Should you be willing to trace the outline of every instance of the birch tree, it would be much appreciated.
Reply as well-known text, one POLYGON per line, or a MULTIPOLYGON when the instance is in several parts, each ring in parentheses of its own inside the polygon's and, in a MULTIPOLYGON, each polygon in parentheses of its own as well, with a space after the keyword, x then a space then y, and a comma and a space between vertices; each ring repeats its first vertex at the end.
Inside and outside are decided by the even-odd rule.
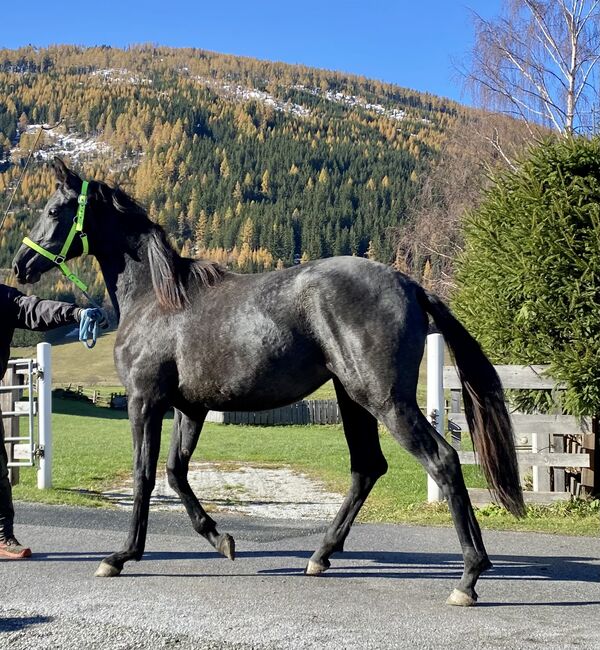
POLYGON ((475 43, 467 75, 475 95, 486 109, 497 110, 522 119, 528 124, 533 136, 538 126, 548 127, 564 135, 579 134, 589 135, 597 130, 600 45, 600 0, 507 0, 499 17, 487 21, 475 14, 475 43))

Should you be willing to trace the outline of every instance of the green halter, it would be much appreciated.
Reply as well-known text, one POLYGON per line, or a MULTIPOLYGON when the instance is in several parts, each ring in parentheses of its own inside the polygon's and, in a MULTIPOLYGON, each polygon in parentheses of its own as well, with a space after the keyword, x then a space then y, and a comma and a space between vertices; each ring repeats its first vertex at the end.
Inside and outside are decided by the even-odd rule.
POLYGON ((89 248, 87 236, 83 229, 87 199, 88 181, 83 181, 81 191, 78 197, 78 210, 69 233, 59 254, 55 254, 47 250, 27 237, 23 238, 23 243, 30 247, 39 254, 54 262, 60 269, 63 274, 79 288, 85 293, 89 287, 75 274, 71 272, 65 261, 68 252, 77 233, 79 233, 82 243, 84 254, 88 254, 89 248))

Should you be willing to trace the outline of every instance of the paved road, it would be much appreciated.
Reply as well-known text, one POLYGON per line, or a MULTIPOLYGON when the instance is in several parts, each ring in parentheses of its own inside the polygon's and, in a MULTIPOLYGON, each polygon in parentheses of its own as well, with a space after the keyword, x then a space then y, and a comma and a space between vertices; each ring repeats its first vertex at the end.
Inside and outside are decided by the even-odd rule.
POLYGON ((100 558, 122 546, 129 513, 17 504, 18 535, 35 549, 35 557, 25 562, 0 561, 0 648, 13 650, 63 648, 115 650, 168 648, 181 650, 211 648, 235 649, 448 648, 474 649, 503 648, 600 648, 600 540, 517 533, 483 533, 496 568, 479 582, 480 605, 468 610, 443 605, 461 572, 461 559, 453 529, 382 525, 355 525, 348 541, 346 552, 335 559, 332 569, 321 578, 303 577, 303 567, 322 534, 323 524, 219 517, 222 531, 235 535, 239 554, 234 563, 217 556, 191 529, 182 513, 152 512, 145 560, 128 564, 120 578, 100 579, 92 577, 100 558))

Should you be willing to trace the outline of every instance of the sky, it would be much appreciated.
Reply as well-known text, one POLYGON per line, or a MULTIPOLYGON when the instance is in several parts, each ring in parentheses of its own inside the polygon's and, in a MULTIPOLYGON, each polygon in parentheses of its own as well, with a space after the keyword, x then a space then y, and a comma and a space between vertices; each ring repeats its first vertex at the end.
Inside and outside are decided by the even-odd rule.
POLYGON ((473 11, 487 19, 499 14, 503 0, 298 0, 230 0, 145 0, 103 0, 99 2, 47 1, 29 0, 25 7, 13 0, 2 4, 3 25, 0 47, 17 48, 25 45, 46 46, 51 44, 106 45, 121 47, 133 44, 150 43, 175 47, 193 47, 224 53, 353 73, 470 104, 470 98, 463 90, 463 83, 456 66, 467 60, 473 41, 473 11))

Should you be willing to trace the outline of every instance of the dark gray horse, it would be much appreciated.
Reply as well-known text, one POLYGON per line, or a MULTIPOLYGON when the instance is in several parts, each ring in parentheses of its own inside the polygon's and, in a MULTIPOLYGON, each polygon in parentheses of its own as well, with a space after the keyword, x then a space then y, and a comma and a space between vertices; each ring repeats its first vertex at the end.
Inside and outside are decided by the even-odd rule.
MULTIPOLYGON (((150 496, 154 486, 163 415, 171 407, 178 409, 167 466, 169 483, 180 496, 196 529, 223 555, 234 559, 234 541, 230 535, 220 534, 192 492, 187 480, 188 466, 208 410, 259 410, 281 406, 303 398, 331 378, 334 382, 351 459, 351 488, 320 546, 307 563, 306 574, 320 574, 330 566, 329 557, 342 548, 349 529, 375 482, 388 469, 378 441, 378 419, 398 441, 420 461, 447 498, 464 556, 464 575, 447 602, 467 606, 476 603, 475 584, 480 574, 491 567, 469 499, 455 450, 436 433, 416 404, 416 386, 430 315, 453 353, 462 381, 467 417, 476 448, 491 489, 510 512, 520 516, 524 510, 511 427, 497 374, 475 341, 440 300, 403 275, 386 266, 360 258, 344 257, 319 260, 281 271, 252 275, 233 274, 213 263, 182 258, 171 248, 162 229, 150 221, 142 207, 121 191, 95 181, 90 182, 84 223, 91 253, 97 258, 120 320, 115 349, 115 364, 129 396, 129 412, 134 444, 134 507, 129 536, 123 550, 102 560, 97 576, 118 576, 127 560, 140 560, 144 551, 150 496)), ((30 237, 47 251, 60 251, 72 225, 83 181, 57 158, 54 163, 58 184, 30 237)), ((34 282, 54 264, 24 244, 15 256, 14 271, 21 282, 34 282)), ((79 256, 84 246, 76 239, 67 257, 79 256)))

